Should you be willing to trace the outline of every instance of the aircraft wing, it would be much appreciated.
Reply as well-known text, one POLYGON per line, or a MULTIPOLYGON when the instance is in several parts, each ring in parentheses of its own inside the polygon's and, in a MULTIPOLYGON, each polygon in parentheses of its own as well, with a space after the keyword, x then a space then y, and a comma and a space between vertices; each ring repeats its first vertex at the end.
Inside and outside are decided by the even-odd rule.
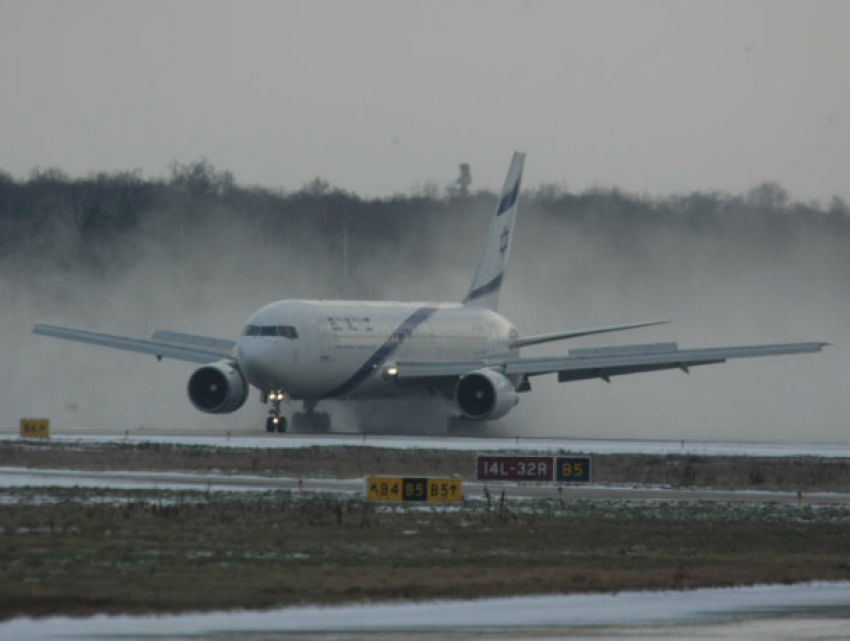
POLYGON ((557 373, 559 382, 598 378, 608 381, 614 376, 670 369, 680 369, 688 373, 690 367, 720 363, 736 358, 746 358, 819 352, 826 342, 800 343, 693 349, 680 350, 676 343, 665 343, 611 347, 571 349, 565 357, 534 357, 526 358, 509 356, 472 361, 437 363, 396 362, 391 366, 395 368, 395 375, 400 383, 432 382, 436 379, 454 378, 485 367, 491 368, 508 375, 532 376, 557 373))
POLYGON ((585 329, 567 331, 555 333, 529 336, 518 338, 510 341, 508 346, 512 349, 541 344, 546 342, 550 342, 587 336, 655 326, 669 323, 668 319, 634 324, 600 327, 585 329))
POLYGON ((36 324, 33 329, 33 333, 52 337, 81 342, 152 355, 158 358, 168 358, 205 364, 232 357, 232 342, 217 339, 160 331, 153 335, 160 340, 149 340, 126 337, 42 324, 36 324))

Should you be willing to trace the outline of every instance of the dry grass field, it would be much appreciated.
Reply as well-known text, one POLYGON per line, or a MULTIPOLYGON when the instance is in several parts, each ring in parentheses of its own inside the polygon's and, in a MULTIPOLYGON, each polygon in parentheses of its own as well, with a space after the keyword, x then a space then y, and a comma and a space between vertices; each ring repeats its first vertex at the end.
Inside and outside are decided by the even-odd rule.
POLYGON ((230 494, 41 489, 8 491, 0 518, 0 616, 178 611, 268 607, 304 603, 338 603, 347 601, 478 597, 529 594, 614 591, 850 579, 850 511, 846 508, 609 502, 530 502, 488 507, 479 501, 454 508, 377 507, 358 499, 288 493, 230 494))

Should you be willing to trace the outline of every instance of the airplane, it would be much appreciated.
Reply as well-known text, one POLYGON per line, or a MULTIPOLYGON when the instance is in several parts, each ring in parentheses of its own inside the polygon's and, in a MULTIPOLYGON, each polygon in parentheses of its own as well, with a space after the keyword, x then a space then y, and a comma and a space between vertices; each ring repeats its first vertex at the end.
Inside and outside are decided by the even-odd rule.
POLYGON ((455 408, 448 426, 483 424, 506 416, 531 387, 531 377, 554 374, 559 382, 598 379, 608 382, 615 376, 674 369, 688 373, 691 367, 722 363, 730 359, 820 352, 828 343, 816 342, 688 349, 679 349, 676 342, 572 349, 564 356, 530 357, 519 354, 522 348, 555 341, 659 325, 669 321, 655 321, 522 336, 516 326, 496 311, 506 271, 517 213, 525 155, 516 151, 490 221, 484 246, 470 288, 461 303, 301 300, 283 300, 266 305, 249 316, 242 335, 236 341, 158 330, 147 340, 42 324, 33 326, 37 334, 202 364, 189 378, 187 392, 191 403, 202 412, 214 414, 233 413, 246 403, 251 385, 259 390, 261 402, 270 406, 265 430, 285 433, 288 423, 281 411, 282 402, 301 401, 304 410, 291 415, 294 429, 327 433, 331 428, 330 415, 315 410, 324 401, 428 396, 446 398, 455 408))

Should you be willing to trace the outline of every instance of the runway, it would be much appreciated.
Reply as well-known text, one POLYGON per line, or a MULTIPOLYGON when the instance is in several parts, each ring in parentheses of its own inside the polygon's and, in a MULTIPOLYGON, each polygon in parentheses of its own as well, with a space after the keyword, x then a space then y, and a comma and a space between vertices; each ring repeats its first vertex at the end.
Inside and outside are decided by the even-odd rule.
MULTIPOLYGON (((73 443, 114 442, 157 443, 216 447, 285 449, 311 447, 374 447, 408 449, 439 449, 469 451, 503 451, 557 453, 618 454, 650 454, 667 455, 785 457, 808 456, 831 458, 850 458, 850 444, 684 441, 598 440, 589 439, 514 437, 460 437, 440 436, 333 433, 320 435, 304 434, 281 434, 226 432, 214 434, 183 430, 127 430, 122 432, 106 429, 82 428, 72 429, 64 428, 52 432, 50 439, 60 442, 73 443)), ((20 439, 17 428, 5 427, 0 429, 0 440, 20 439)))

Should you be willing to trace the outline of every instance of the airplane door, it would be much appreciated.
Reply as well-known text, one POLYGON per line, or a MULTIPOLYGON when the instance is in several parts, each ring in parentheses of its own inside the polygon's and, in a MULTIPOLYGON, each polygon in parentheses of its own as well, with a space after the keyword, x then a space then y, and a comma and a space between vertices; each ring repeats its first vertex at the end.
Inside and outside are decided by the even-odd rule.
POLYGON ((336 359, 334 353, 336 345, 335 325, 333 319, 327 318, 317 320, 318 349, 317 352, 319 362, 332 362, 336 359))
POLYGON ((418 326, 414 332, 415 339, 410 343, 414 346, 414 357, 427 360, 431 358, 441 356, 438 343, 435 339, 435 335, 433 327, 429 321, 425 321, 418 326))

